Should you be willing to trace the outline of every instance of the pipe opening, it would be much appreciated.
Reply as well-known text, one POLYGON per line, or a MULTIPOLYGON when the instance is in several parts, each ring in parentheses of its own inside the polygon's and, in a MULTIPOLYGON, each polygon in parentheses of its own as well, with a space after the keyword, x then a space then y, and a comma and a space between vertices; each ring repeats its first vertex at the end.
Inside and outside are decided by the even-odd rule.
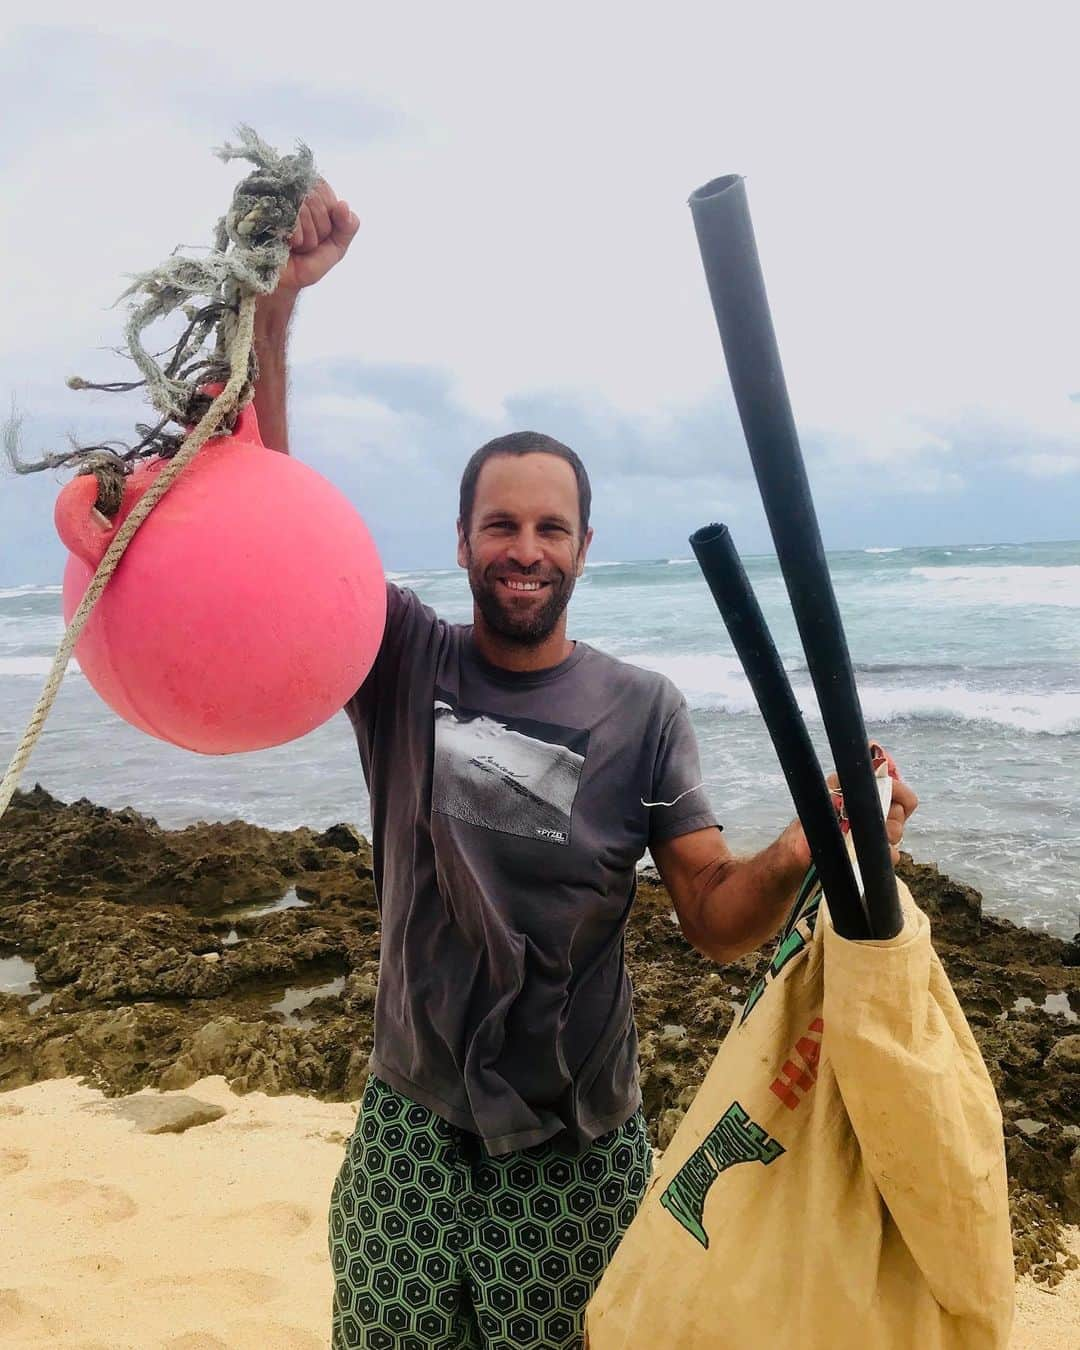
POLYGON ((714 522, 700 528, 691 535, 689 541, 692 546, 712 543, 724 537, 729 532, 726 525, 714 522))
POLYGON ((691 204, 708 200, 720 196, 726 191, 738 185, 742 180, 742 175, 736 174, 729 174, 714 179, 695 190, 691 194, 689 200, 691 204))

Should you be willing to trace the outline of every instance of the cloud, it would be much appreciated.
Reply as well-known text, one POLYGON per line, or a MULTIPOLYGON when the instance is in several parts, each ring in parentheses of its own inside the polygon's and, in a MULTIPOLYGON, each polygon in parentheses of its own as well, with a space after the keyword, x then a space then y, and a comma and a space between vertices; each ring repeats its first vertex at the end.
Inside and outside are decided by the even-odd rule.
MULTIPOLYGON (((347 262, 302 301, 293 332, 293 408, 296 451, 343 485, 374 525, 389 565, 444 564, 452 554, 457 475, 469 452, 488 437, 528 425, 579 448, 593 474, 603 557, 685 554, 685 535, 711 515, 737 522, 744 552, 770 543, 729 390, 685 201, 690 188, 721 171, 744 171, 797 422, 828 546, 1075 535, 1076 388, 1074 227, 1080 180, 1060 169, 1073 157, 1075 17, 1044 28, 1037 73, 1017 69, 1012 25, 918 5, 868 61, 861 10, 834 3, 787 15, 780 44, 771 11, 670 5, 663 23, 636 20, 624 7, 553 4, 535 11, 487 3, 458 8, 343 10, 281 26, 254 21, 250 10, 191 0, 183 19, 146 5, 107 0, 93 12, 63 2, 31 11, 40 23, 6 28, 0 71, 13 116, 0 129, 6 191, 0 205, 0 249, 6 261, 0 396, 18 395, 31 448, 74 430, 84 439, 128 430, 139 401, 79 399, 62 390, 67 373, 114 378, 123 311, 109 309, 129 273, 152 266, 177 245, 205 247, 239 173, 208 154, 243 119, 284 149, 300 135, 364 222, 347 262), (1001 173, 1006 163, 1024 164, 1022 180, 1001 173)), ((0 573, 58 565, 48 516, 55 485, 0 479, 0 573)))
POLYGON ((936 422, 933 429, 945 450, 943 457, 967 477, 1005 471, 1034 480, 1080 472, 1080 416, 1067 408, 1064 417, 1045 418, 1041 425, 1012 416, 992 417, 984 411, 970 410, 964 418, 936 422))
POLYGON ((261 63, 238 60, 226 48, 216 51, 191 36, 177 40, 130 36, 84 28, 23 26, 0 49, 0 77, 9 107, 19 107, 20 119, 8 118, 0 143, 0 162, 29 150, 35 140, 67 135, 74 126, 93 124, 101 139, 99 155, 103 161, 110 157, 109 131, 130 121, 136 107, 144 126, 160 125, 162 133, 156 161, 139 167, 159 177, 166 200, 180 185, 170 180, 171 139, 180 134, 213 144, 221 142, 241 121, 254 125, 265 138, 287 149, 297 138, 319 146, 349 146, 400 136, 410 127, 403 109, 352 88, 262 73, 261 63))
MULTIPOLYGON (((387 567, 452 566, 459 476, 470 453, 491 437, 527 427, 554 435, 580 451, 593 481, 597 558, 685 557, 689 533, 712 519, 730 524, 743 554, 771 551, 770 537, 733 405, 718 395, 641 420, 598 396, 556 390, 511 396, 497 415, 485 416, 468 406, 451 371, 416 365, 338 361, 295 364, 290 408, 292 452, 331 479, 354 502, 375 536, 387 567)), ((1013 427, 983 424, 909 428, 892 448, 839 440, 816 428, 803 433, 803 446, 826 547, 839 548, 893 543, 990 542, 1002 538, 1068 537, 1076 516, 1066 499, 1046 501, 1045 477, 1073 472, 1077 456, 1056 443, 1027 439, 1013 427)), ((60 475, 46 474, 30 479, 0 478, 0 536, 5 540, 0 579, 6 584, 56 578, 63 555, 52 533, 51 510, 60 475)), ((71 411, 62 415, 37 387, 24 433, 29 450, 58 442, 73 428, 82 440, 125 435, 145 413, 137 397, 66 395, 71 411)))
POLYGON ((1021 473, 1037 478, 1060 478, 1080 473, 1080 450, 1069 454, 1030 453, 1010 462, 1012 466, 1018 468, 1021 473))

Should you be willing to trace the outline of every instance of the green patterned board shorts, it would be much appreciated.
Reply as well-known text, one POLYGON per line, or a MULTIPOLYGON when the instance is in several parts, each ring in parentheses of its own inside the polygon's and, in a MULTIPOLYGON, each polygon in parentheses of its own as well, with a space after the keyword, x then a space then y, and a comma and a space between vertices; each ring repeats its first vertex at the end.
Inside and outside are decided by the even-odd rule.
POLYGON ((582 1343, 585 1305, 644 1196, 653 1162, 642 1111, 573 1157, 547 1144, 494 1158, 487 1155, 477 1137, 456 1127, 371 1076, 365 1090, 356 1127, 331 1195, 330 1251, 335 1283, 332 1346, 336 1350, 576 1350, 582 1343))

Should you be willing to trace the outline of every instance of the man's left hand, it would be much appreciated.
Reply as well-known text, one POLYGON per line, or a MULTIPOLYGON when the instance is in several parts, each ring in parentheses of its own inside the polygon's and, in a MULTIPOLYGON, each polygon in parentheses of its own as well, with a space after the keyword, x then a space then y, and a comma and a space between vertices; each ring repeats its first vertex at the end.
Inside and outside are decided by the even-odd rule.
MULTIPOLYGON (((890 853, 894 866, 900 861, 900 848, 907 820, 918 807, 918 796, 900 777, 891 778, 892 788, 892 801, 886 816, 886 831, 890 846, 890 853)), ((798 865, 804 870, 808 868, 812 859, 808 842, 800 822, 795 819, 780 838, 793 852, 798 865)), ((839 781, 834 773, 826 779, 830 787, 836 787, 839 781)))
POLYGON ((894 865, 900 861, 900 850, 899 846, 902 841, 907 820, 918 807, 918 796, 902 779, 898 777, 892 780, 892 801, 886 817, 886 832, 889 840, 891 857, 894 865))

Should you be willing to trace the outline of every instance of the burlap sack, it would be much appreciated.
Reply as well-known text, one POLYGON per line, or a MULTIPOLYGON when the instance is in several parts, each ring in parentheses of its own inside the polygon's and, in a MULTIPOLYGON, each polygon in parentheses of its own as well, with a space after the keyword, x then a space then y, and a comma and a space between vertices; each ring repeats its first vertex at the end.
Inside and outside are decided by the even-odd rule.
POLYGON ((847 942, 833 930, 816 887, 798 900, 766 978, 725 1040, 694 1103, 665 1153, 642 1206, 593 1297, 587 1316, 588 1350, 739 1347, 870 1350, 1005 1347, 1011 1329, 1014 1279, 1000 1110, 986 1068, 931 942, 928 921, 902 887, 905 924, 898 938, 881 942, 847 942))

